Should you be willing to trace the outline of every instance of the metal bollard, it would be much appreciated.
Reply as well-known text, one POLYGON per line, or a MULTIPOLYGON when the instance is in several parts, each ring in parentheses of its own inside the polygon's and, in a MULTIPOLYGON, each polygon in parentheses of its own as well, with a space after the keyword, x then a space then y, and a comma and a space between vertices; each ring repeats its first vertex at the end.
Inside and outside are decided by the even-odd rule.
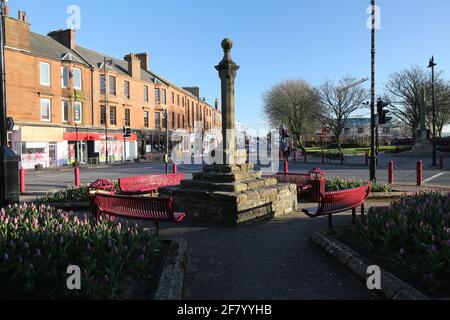
POLYGON ((307 159, 308 156, 305 152, 304 156, 305 164, 309 163, 308 162, 308 157, 307 159))
POLYGON ((343 153, 341 153, 341 165, 344 165, 345 161, 345 158, 343 153))
POLYGON ((369 155, 370 154, 366 153, 365 158, 365 165, 368 166, 369 164, 369 155))
POLYGON ((418 161, 417 164, 417 186, 422 186, 423 180, 423 163, 422 161, 418 161))
POLYGON ((388 182, 389 184, 393 184, 394 182, 394 161, 389 161, 389 167, 388 178, 388 182))
POLYGON ((177 164, 174 163, 173 166, 173 174, 177 174, 177 164))
POLYGON ((26 176, 25 169, 21 167, 19 171, 20 175, 20 193, 23 194, 26 192, 26 176))
POLYGON ((289 173, 289 163, 290 162, 286 161, 284 163, 284 173, 287 173, 285 174, 289 173))
POLYGON ((79 188, 81 184, 80 181, 80 169, 78 165, 77 165, 74 170, 75 174, 75 187, 79 188))

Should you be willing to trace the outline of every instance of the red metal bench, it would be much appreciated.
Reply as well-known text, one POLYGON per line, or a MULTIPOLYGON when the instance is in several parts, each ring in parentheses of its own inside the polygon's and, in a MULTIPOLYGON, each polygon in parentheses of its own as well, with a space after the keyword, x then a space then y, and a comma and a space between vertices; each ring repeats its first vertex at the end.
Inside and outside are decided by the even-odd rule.
POLYGON ((352 215, 353 223, 356 223, 356 209, 361 206, 361 215, 364 216, 365 212, 364 204, 369 195, 371 190, 371 186, 365 186, 354 189, 333 192, 321 193, 319 205, 317 209, 306 209, 302 210, 306 215, 313 218, 328 215, 329 219, 329 224, 330 230, 333 226, 332 219, 332 215, 338 213, 352 210, 352 215))
POLYGON ((154 222, 157 230, 157 234, 159 235, 159 222, 173 222, 178 223, 185 219, 185 213, 174 212, 172 198, 159 198, 143 197, 123 196, 114 194, 94 193, 91 196, 91 208, 94 219, 98 219, 100 216, 117 217, 137 220, 152 221, 154 222))
POLYGON ((183 173, 177 173, 175 174, 148 175, 144 176, 128 177, 119 179, 118 183, 121 193, 130 195, 143 194, 154 193, 160 188, 180 185, 181 182, 185 177, 183 173))
POLYGON ((309 181, 310 179, 310 175, 308 174, 290 173, 278 173, 273 176, 274 177, 281 183, 289 183, 297 185, 298 195, 309 191, 312 187, 309 181))

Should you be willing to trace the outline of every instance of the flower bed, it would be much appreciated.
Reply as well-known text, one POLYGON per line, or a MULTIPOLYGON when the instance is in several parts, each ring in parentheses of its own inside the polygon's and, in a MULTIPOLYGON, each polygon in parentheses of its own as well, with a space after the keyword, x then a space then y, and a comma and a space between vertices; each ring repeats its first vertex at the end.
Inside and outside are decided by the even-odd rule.
MULTIPOLYGON (((366 180, 350 179, 330 178, 332 179, 327 179, 326 186, 326 190, 327 192, 344 190, 357 188, 363 186, 370 184, 370 182, 366 180)), ((372 193, 383 193, 392 192, 392 188, 387 185, 375 183, 371 183, 372 187, 372 193)))
POLYGON ((138 299, 142 298, 149 299, 157 284, 162 247, 157 237, 137 226, 130 226, 103 219, 95 223, 86 217, 80 218, 45 206, 26 205, 6 208, 0 211, 0 299, 138 299), (67 290, 66 282, 70 275, 66 273, 69 265, 80 266, 82 290, 67 290))
POLYGON ((37 202, 41 204, 68 203, 66 202, 74 203, 89 202, 88 190, 88 186, 85 185, 78 188, 73 186, 66 189, 54 193, 50 193, 38 199, 37 202))
POLYGON ((358 221, 357 226, 334 230, 333 235, 346 244, 405 281, 434 298, 450 298, 450 197, 449 193, 429 192, 405 197, 396 201, 389 207, 371 209, 366 219, 358 221))

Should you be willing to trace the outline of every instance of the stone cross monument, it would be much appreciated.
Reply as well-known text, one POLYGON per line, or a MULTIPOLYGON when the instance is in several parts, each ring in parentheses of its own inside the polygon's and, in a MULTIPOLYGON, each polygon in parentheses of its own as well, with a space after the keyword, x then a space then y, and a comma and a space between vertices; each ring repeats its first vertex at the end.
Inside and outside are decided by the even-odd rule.
POLYGON ((227 38, 222 41, 222 47, 224 51, 224 56, 220 64, 215 67, 218 70, 221 81, 222 109, 222 128, 223 164, 227 165, 231 165, 235 164, 237 160, 236 157, 235 116, 235 94, 234 85, 236 74, 240 67, 231 59, 231 50, 233 46, 233 41, 227 38))
POLYGON ((224 58, 216 68, 221 79, 223 132, 223 149, 215 152, 224 154, 223 162, 217 159, 215 164, 205 165, 202 172, 194 173, 192 180, 183 180, 180 186, 160 189, 160 195, 173 197, 176 210, 187 214, 188 218, 193 218, 205 222, 222 225, 233 226, 269 219, 278 216, 292 213, 297 207, 297 185, 279 184, 275 177, 264 177, 261 170, 254 170, 254 165, 250 163, 245 163, 246 157, 246 150, 237 150, 235 132, 234 82, 238 68, 231 58, 232 40, 226 39, 221 42, 224 53, 224 58))

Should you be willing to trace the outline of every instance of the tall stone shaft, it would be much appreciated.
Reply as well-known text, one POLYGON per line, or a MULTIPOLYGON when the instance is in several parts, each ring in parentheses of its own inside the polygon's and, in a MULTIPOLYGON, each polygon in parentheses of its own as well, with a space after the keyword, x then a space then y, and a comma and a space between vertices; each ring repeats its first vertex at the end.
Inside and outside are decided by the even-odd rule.
POLYGON ((231 50, 233 46, 233 41, 227 38, 222 41, 222 47, 224 51, 224 57, 220 63, 215 67, 219 74, 221 81, 222 113, 222 120, 223 154, 224 164, 228 165, 232 165, 236 163, 236 149, 235 126, 235 92, 234 85, 236 74, 240 67, 231 59, 231 50))

